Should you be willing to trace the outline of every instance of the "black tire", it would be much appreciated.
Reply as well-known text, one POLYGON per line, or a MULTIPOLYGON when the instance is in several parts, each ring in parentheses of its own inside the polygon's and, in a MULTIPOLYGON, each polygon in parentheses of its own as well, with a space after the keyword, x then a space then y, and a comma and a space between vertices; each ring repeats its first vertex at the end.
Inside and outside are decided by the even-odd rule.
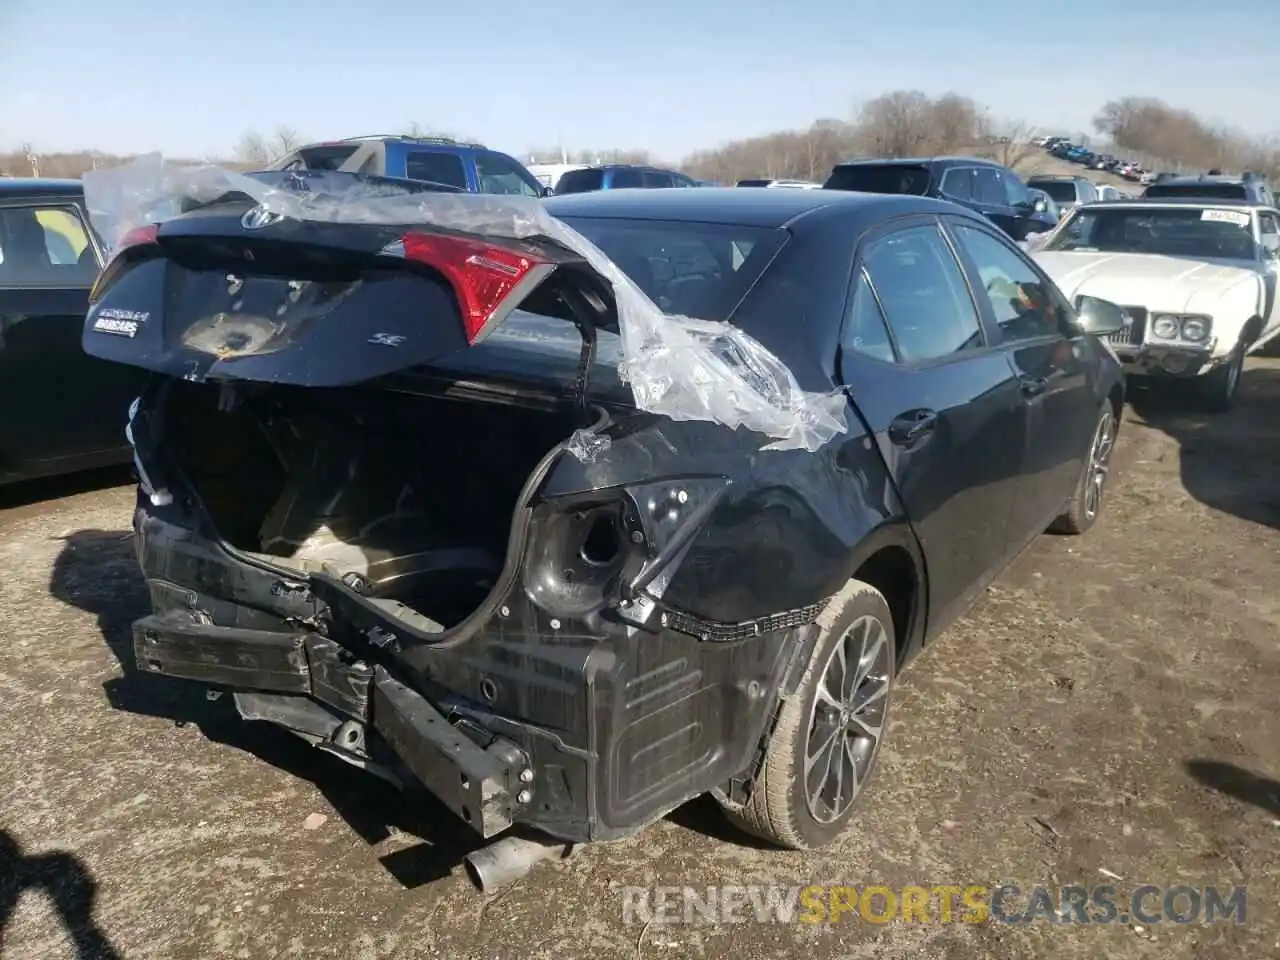
POLYGON ((1243 370, 1245 351, 1243 346, 1237 346, 1226 363, 1199 378, 1197 383, 1203 408, 1209 413, 1224 413, 1230 410, 1234 404, 1243 370))
POLYGON ((866 583, 851 580, 831 602, 818 620, 820 634, 795 694, 784 700, 759 773, 747 802, 742 805, 721 804, 729 819, 746 832, 784 848, 801 850, 822 847, 837 837, 849 822, 874 772, 875 763, 887 729, 890 700, 896 672, 896 640, 890 608, 880 592, 866 583), (874 686, 877 694, 866 709, 815 723, 821 713, 832 713, 818 698, 827 681, 847 680, 830 672, 840 667, 839 649, 852 650, 879 643, 863 684, 852 683, 850 700, 857 703, 856 694, 874 686), (840 755, 840 773, 848 771, 854 781, 851 797, 823 808, 824 817, 815 816, 804 774, 810 747, 824 741, 828 730, 840 755), (859 715, 870 723, 878 721, 878 735, 867 745, 869 738, 849 731, 859 715))
POLYGON ((1098 417, 1088 453, 1075 489, 1063 512, 1054 520, 1049 529, 1052 533, 1078 535, 1085 533, 1094 525, 1101 511, 1105 497, 1106 481, 1109 477, 1117 427, 1117 418, 1110 400, 1104 402, 1098 417))

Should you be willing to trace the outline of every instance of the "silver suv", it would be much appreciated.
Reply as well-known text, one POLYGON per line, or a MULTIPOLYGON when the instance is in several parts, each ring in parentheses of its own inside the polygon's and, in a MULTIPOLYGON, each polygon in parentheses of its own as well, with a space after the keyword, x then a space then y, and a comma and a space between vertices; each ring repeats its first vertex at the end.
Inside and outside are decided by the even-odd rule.
POLYGON ((1095 185, 1086 178, 1066 175, 1040 175, 1030 177, 1027 182, 1028 187, 1043 191, 1053 199, 1064 215, 1078 205, 1094 202, 1100 199, 1099 193, 1095 185))

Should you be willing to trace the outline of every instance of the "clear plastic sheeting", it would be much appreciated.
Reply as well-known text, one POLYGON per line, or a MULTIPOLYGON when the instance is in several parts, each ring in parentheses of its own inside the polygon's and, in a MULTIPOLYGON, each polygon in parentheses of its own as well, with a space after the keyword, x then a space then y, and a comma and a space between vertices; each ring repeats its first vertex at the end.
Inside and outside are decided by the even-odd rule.
POLYGON ((608 435, 597 434, 585 429, 578 429, 571 436, 567 446, 569 452, 579 459, 585 462, 594 462, 610 449, 612 441, 608 435))
POLYGON ((751 430, 771 438, 765 449, 817 449, 847 428, 844 394, 803 392, 790 370, 761 343, 730 324, 664 314, 596 245, 546 211, 540 200, 514 196, 416 191, 395 183, 359 180, 344 174, 276 172, 246 175, 215 166, 179 165, 152 153, 120 167, 90 171, 82 178, 92 223, 110 249, 130 230, 177 216, 189 207, 235 193, 247 195, 267 211, 298 220, 324 222, 433 225, 453 231, 517 239, 548 237, 579 254, 614 287, 623 351, 618 373, 633 391, 638 409, 678 420, 703 420, 751 430))

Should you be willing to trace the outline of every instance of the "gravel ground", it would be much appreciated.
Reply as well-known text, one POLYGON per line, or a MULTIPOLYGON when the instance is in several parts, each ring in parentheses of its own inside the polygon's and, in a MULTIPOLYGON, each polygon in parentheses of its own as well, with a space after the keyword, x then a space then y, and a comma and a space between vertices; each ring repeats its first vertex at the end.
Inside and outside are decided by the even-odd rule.
POLYGON ((1280 361, 1252 361, 1237 410, 1212 419, 1137 395, 1121 436, 1111 500, 1099 527, 1085 538, 1040 538, 902 682, 890 739, 858 821, 834 847, 810 855, 761 850, 728 830, 708 803, 694 802, 633 840, 585 848, 566 861, 541 865, 509 891, 481 896, 458 865, 470 842, 465 829, 441 809, 405 803, 383 786, 272 729, 241 723, 200 691, 135 675, 128 665, 128 625, 147 605, 127 534, 132 491, 122 485, 61 485, 7 492, 0 508, 0 545, 8 571, 0 590, 0 956, 5 960, 312 957, 588 958, 636 957, 833 958, 1258 958, 1280 956, 1280 721, 1274 711, 1280 687, 1280 361), (1124 898, 1138 884, 1248 886, 1245 923, 872 923, 849 916, 838 923, 666 923, 623 916, 624 887, 735 885, 998 885, 1114 884, 1124 898))

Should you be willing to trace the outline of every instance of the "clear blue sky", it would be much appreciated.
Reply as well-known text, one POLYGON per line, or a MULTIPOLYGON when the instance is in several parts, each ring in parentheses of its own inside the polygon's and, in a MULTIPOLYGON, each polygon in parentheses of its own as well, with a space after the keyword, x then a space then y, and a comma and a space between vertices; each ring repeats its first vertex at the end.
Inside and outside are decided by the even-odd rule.
POLYGON ((671 159, 724 140, 798 126, 820 116, 850 117, 857 101, 897 88, 961 92, 990 107, 993 116, 1021 118, 1038 126, 1085 132, 1099 105, 1118 94, 1152 95, 1261 135, 1280 131, 1280 0, 1021 0, 878 0, 814 0, 793 4, 748 0, 538 0, 528 3, 419 0, 0 0, 0 149, 28 140, 44 151, 91 147, 120 152, 160 149, 169 155, 225 154, 245 131, 288 124, 314 139, 402 129, 409 122, 471 136, 518 155, 535 145, 577 148, 642 147, 671 159))

